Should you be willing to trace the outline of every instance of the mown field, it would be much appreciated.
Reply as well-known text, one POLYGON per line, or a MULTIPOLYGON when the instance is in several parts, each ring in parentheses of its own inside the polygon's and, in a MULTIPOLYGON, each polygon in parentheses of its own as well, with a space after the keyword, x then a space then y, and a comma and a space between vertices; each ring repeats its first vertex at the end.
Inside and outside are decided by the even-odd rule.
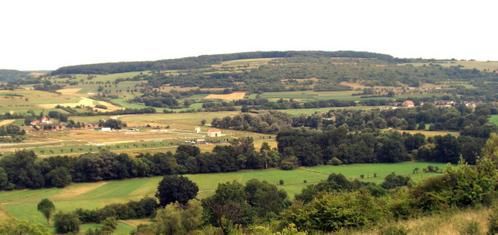
MULTIPOLYGON (((0 192, 0 219, 12 217, 38 223, 45 224, 45 220, 36 209, 36 205, 41 199, 46 198, 53 200, 58 210, 69 211, 79 208, 98 208, 111 203, 120 203, 139 199, 145 196, 153 196, 161 177, 153 177, 124 180, 73 184, 63 189, 15 190, 17 191, 0 192)), ((413 169, 417 168, 422 169, 430 165, 445 168, 445 164, 415 162, 407 162, 394 164, 358 164, 335 166, 304 167, 290 171, 276 169, 258 170, 250 170, 228 173, 196 174, 187 176, 198 184, 200 189, 198 197, 204 198, 212 194, 219 183, 232 181, 234 180, 242 183, 253 178, 270 182, 287 191, 290 197, 300 192, 307 185, 315 183, 327 178, 330 173, 340 173, 350 178, 360 179, 371 182, 380 183, 386 175, 395 172, 396 174, 409 175, 416 181, 436 174, 433 173, 420 173, 413 175, 413 169), (278 185, 280 180, 284 181, 284 185, 278 185)), ((133 227, 126 221, 120 221, 120 231, 128 231, 133 227)), ((96 225, 85 225, 90 227, 96 225)))

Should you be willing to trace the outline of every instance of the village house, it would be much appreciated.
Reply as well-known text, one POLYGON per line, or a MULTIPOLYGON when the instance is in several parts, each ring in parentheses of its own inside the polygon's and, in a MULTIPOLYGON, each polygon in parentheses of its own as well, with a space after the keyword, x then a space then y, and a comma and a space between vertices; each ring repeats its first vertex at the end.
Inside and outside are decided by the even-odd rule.
POLYGON ((407 108, 411 108, 415 107, 415 103, 411 100, 405 100, 402 104, 403 107, 407 108))
POLYGON ((222 134, 221 130, 215 129, 208 129, 207 134, 208 137, 221 137, 222 135, 222 134))

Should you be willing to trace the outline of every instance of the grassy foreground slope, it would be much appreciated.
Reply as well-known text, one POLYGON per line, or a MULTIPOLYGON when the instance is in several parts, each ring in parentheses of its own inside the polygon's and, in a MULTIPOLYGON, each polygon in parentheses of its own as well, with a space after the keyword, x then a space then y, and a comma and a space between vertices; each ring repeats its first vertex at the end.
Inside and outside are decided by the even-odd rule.
MULTIPOLYGON (((157 185, 162 177, 145 178, 89 183, 77 183, 62 189, 55 188, 32 190, 20 190, 5 192, 0 192, 0 217, 12 217, 45 224, 45 220, 36 209, 36 205, 42 198, 49 198, 54 202, 58 210, 69 211, 79 208, 98 208, 111 203, 126 202, 130 200, 137 200, 145 196, 154 196, 157 185)), ((276 169, 260 170, 252 170, 228 173, 198 174, 187 176, 197 183, 200 189, 199 197, 203 198, 213 193, 219 183, 236 180, 242 183, 253 178, 266 181, 278 185, 280 180, 284 180, 284 185, 277 186, 287 191, 291 197, 300 192, 306 185, 313 184, 328 177, 332 173, 340 173, 350 178, 359 178, 363 175, 363 180, 377 183, 381 182, 386 175, 395 172, 396 174, 409 175, 416 181, 435 174, 427 173, 412 174, 414 168, 422 169, 432 164, 444 168, 444 164, 416 162, 407 162, 392 164, 358 164, 335 166, 304 167, 290 171, 276 169)))

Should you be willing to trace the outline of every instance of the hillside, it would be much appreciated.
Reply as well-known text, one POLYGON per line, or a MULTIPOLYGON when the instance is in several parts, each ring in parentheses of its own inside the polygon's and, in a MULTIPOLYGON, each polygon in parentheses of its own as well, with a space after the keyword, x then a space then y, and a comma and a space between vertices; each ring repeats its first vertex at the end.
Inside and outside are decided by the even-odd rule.
POLYGON ((108 63, 81 65, 63 67, 56 70, 52 73, 53 75, 70 74, 100 74, 119 73, 135 71, 154 70, 169 70, 190 69, 201 68, 226 61, 246 59, 265 58, 279 58, 302 57, 337 57, 360 58, 376 58, 382 60, 391 61, 395 59, 392 56, 383 54, 365 52, 345 51, 337 51, 333 52, 321 51, 271 51, 269 52, 248 52, 228 54, 207 55, 203 55, 195 57, 188 57, 184 58, 153 61, 120 62, 116 63, 108 63))
POLYGON ((0 69, 0 82, 13 82, 24 79, 29 78, 30 76, 29 72, 26 72, 15 70, 0 69))

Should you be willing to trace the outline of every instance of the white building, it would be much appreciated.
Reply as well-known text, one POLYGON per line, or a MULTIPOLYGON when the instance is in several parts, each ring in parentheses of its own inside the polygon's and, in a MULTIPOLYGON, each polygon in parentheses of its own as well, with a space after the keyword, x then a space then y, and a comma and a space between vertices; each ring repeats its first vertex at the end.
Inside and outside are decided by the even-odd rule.
POLYGON ((207 133, 207 136, 210 137, 220 137, 222 136, 222 132, 220 130, 214 129, 209 129, 207 133))

